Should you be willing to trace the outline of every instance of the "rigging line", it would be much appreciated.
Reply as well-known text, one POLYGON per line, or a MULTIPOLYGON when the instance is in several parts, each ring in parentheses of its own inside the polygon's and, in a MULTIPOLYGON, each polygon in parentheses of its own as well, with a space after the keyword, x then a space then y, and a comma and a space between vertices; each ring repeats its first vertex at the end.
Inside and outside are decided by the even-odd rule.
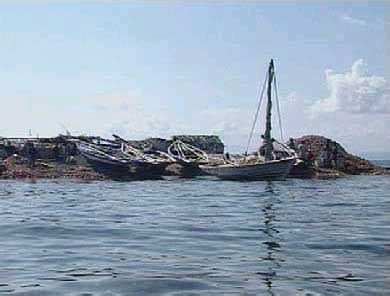
POLYGON ((268 70, 265 77, 265 78, 260 94, 258 103, 255 115, 252 125, 251 130, 248 141, 245 153, 245 155, 247 155, 249 148, 253 135, 255 127, 258 117, 262 101, 264 94, 266 84, 268 77, 268 70))
POLYGON ((277 108, 279 124, 281 139, 282 142, 284 142, 283 135, 282 121, 281 118, 280 105, 278 95, 277 86, 276 75, 276 71, 274 74, 274 90, 277 103, 277 108))

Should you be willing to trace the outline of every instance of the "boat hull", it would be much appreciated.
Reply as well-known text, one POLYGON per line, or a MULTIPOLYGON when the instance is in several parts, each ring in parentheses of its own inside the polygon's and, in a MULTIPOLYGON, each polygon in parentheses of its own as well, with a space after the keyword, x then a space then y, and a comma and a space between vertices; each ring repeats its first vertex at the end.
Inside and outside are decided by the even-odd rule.
POLYGON ((285 158, 287 159, 277 160, 259 164, 235 165, 206 166, 200 166, 201 170, 206 174, 215 176, 221 179, 230 180, 278 180, 285 179, 289 173, 293 164, 295 163, 296 159, 294 158, 285 158))
POLYGON ((166 170, 166 174, 172 176, 178 176, 182 178, 191 178, 202 175, 203 173, 198 164, 193 162, 186 162, 181 160, 177 160, 177 161, 168 165, 166 170))
POLYGON ((133 180, 156 179, 161 179, 164 171, 164 166, 157 164, 152 164, 141 161, 137 161, 125 162, 117 161, 113 159, 108 159, 80 149, 80 153, 94 169, 96 171, 107 176, 107 177, 118 180, 133 180))

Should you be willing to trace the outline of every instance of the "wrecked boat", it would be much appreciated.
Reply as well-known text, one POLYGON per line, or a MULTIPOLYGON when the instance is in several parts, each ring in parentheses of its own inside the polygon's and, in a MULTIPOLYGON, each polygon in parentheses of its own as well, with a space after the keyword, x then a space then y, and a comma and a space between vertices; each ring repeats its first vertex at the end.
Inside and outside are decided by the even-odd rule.
POLYGON ((80 141, 75 141, 79 152, 96 171, 115 179, 125 180, 130 179, 142 180, 143 179, 160 179, 164 172, 164 169, 157 165, 137 157, 132 157, 122 152, 119 147, 111 146, 106 146, 80 141))
POLYGON ((176 162, 176 159, 165 152, 154 149, 141 150, 134 147, 129 142, 122 138, 117 135, 112 134, 116 141, 120 143, 122 152, 129 157, 143 160, 144 161, 155 164, 168 165, 176 162))
POLYGON ((179 139, 174 139, 172 143, 168 147, 167 151, 169 156, 175 159, 177 168, 175 169, 180 171, 180 175, 185 178, 190 178, 204 174, 199 167, 200 165, 209 163, 209 155, 202 150, 190 144, 184 142, 179 139))
POLYGON ((192 145, 185 143, 178 139, 176 139, 168 148, 168 155, 177 161, 180 162, 197 165, 201 164, 205 164, 209 162, 209 157, 207 153, 200 149, 192 145))

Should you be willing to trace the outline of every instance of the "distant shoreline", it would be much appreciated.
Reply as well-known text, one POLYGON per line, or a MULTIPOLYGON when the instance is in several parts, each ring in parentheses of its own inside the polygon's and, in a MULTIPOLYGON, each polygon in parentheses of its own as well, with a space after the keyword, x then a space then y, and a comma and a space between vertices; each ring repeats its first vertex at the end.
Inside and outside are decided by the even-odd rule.
POLYGON ((374 164, 382 168, 389 170, 390 168, 390 159, 367 159, 370 161, 374 164))

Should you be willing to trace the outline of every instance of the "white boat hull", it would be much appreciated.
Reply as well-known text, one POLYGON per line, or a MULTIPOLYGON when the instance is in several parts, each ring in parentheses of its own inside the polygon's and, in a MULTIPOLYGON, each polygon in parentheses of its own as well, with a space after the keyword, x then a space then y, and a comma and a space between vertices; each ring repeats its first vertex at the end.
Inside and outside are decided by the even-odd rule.
POLYGON ((284 159, 280 160, 276 160, 263 163, 256 164, 238 165, 229 165, 209 166, 200 166, 201 170, 206 174, 215 176, 222 179, 231 180, 257 180, 280 179, 285 179, 289 173, 292 167, 296 160, 296 158, 294 157, 284 159))

